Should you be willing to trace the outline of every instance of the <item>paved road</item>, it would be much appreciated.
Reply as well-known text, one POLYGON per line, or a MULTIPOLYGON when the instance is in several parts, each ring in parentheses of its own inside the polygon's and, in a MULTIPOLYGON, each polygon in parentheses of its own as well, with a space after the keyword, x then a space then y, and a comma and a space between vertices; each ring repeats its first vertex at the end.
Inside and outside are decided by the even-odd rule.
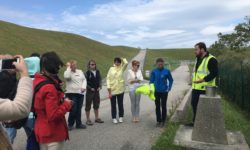
MULTIPOLYGON (((130 101, 128 94, 125 94, 124 101, 125 116, 124 117, 124 123, 114 125, 111 120, 110 104, 110 100, 105 100, 101 101, 100 116, 105 122, 104 124, 96 124, 87 128, 86 130, 74 130, 70 132, 70 141, 67 141, 65 145, 65 150, 146 150, 150 149, 152 144, 155 140, 161 133, 163 129, 155 127, 155 109, 154 102, 150 100, 146 97, 142 95, 141 102, 141 107, 140 116, 141 122, 136 124, 131 122, 130 101)), ((182 97, 185 91, 189 88, 188 83, 188 77, 189 75, 187 66, 181 66, 172 72, 174 80, 175 80, 172 91, 169 95, 168 104, 168 109, 172 108, 172 104, 176 104, 176 101, 182 97)), ((22 130, 19 130, 14 146, 14 149, 19 150, 25 149, 25 141, 26 137, 22 130)), ((142 57, 144 52, 138 53, 138 57, 142 57)), ((83 120, 85 120, 85 114, 83 110, 83 120)), ((92 114, 91 114, 93 119, 93 112, 92 114)))

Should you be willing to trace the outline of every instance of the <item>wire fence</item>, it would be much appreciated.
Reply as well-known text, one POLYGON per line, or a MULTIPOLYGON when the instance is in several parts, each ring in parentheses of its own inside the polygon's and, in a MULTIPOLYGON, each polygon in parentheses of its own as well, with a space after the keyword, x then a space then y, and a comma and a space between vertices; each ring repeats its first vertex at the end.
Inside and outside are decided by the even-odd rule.
POLYGON ((250 113, 250 60, 240 57, 232 57, 234 58, 225 59, 219 62, 219 79, 218 83, 221 93, 226 96, 232 101, 243 109, 249 111, 250 113))

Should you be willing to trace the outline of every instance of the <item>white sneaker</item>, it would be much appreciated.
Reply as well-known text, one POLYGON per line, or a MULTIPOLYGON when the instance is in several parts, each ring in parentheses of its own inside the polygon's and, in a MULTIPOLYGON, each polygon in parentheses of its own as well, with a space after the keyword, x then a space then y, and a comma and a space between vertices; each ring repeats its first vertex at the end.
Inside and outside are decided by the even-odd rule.
POLYGON ((122 123, 123 122, 123 118, 121 116, 119 119, 119 123, 122 123))
POLYGON ((116 124, 118 123, 117 119, 113 119, 113 123, 116 124))

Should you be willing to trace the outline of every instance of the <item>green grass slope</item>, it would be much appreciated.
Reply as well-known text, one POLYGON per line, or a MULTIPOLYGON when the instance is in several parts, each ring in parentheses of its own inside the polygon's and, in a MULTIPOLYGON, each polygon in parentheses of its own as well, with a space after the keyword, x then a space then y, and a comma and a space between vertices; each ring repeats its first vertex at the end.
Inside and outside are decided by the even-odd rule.
POLYGON ((156 49, 152 50, 148 50, 146 56, 146 58, 144 66, 144 70, 151 70, 154 68, 155 60, 160 57, 163 58, 164 58, 165 62, 166 62, 171 65, 171 70, 175 69, 179 64, 179 61, 182 60, 191 60, 191 61, 195 59, 195 55, 194 54, 193 49, 156 49))
POLYGON ((122 46, 110 46, 87 38, 79 35, 67 33, 59 32, 29 28, 2 21, 0 21, 0 54, 6 54, 6 53, 14 55, 17 54, 21 54, 27 57, 33 52, 38 52, 41 54, 47 51, 54 51, 60 55, 64 62, 74 59, 78 61, 78 67, 82 69, 86 70, 86 65, 89 59, 93 59, 97 61, 98 69, 99 67, 104 77, 107 72, 113 61, 113 58, 117 56, 120 57, 124 57, 130 59, 138 53, 138 49, 122 46))

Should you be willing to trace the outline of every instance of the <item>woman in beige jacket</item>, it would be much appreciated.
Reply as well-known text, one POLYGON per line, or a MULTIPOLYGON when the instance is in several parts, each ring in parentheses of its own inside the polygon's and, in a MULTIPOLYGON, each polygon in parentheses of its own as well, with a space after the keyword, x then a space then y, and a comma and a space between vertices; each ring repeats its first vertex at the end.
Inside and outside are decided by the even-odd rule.
MULTIPOLYGON (((16 56, 19 58, 20 62, 18 63, 15 62, 13 65, 15 66, 17 72, 20 73, 20 78, 18 86, 16 95, 13 101, 12 101, 9 99, 4 99, 0 98, 0 121, 11 120, 17 120, 23 118, 24 118, 29 115, 32 99, 32 81, 29 77, 27 68, 25 63, 23 57, 19 55, 20 56, 16 56)), ((1 55, 2 57, 0 59, 4 59, 5 57, 1 55)), ((0 86, 0 90, 3 90, 2 86, 1 88, 0 86)))

